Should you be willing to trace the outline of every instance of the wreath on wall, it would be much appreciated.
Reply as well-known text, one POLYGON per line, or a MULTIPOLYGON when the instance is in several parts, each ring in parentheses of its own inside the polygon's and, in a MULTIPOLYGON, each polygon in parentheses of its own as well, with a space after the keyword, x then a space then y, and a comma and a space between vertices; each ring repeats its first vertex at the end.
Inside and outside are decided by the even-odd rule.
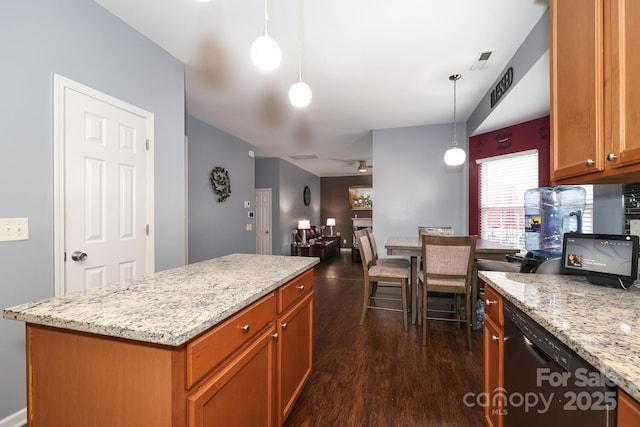
POLYGON ((223 202, 229 197, 231 193, 229 173, 225 168, 218 166, 211 170, 210 176, 210 181, 212 188, 214 192, 218 197, 216 202, 223 202))

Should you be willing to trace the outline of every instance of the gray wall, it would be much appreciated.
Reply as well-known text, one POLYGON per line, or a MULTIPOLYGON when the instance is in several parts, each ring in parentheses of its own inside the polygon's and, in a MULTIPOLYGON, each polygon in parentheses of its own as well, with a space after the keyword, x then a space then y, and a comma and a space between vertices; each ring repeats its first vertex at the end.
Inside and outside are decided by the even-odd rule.
MULTIPOLYGON (((489 86, 488 91, 468 119, 466 124, 469 135, 473 135, 477 128, 482 124, 485 119, 491 115, 494 110, 510 93, 527 73, 549 49, 549 40, 550 34, 549 25, 549 10, 546 11, 520 46, 512 58, 499 75, 497 80, 493 84, 489 86), (491 91, 510 67, 514 67, 514 79, 510 90, 498 102, 493 108, 490 104, 491 91)), ((506 126, 516 124, 518 123, 511 123, 506 126)))
MULTIPOLYGON (((380 253, 385 253, 384 244, 389 236, 417 236, 418 225, 433 226, 453 226, 456 234, 466 234, 468 229, 468 176, 466 163, 456 167, 449 167, 445 165, 443 157, 446 150, 451 146, 452 136, 451 124, 379 130, 373 130, 373 154, 375 166, 373 181, 375 204, 373 211, 373 224, 380 253)), ((456 130, 459 146, 468 152, 468 143, 464 124, 458 124, 456 130)))
POLYGON ((254 146, 193 117, 187 115, 188 155, 189 254, 190 263, 234 253, 255 253, 255 218, 248 219, 248 211, 255 210, 254 169, 254 158, 249 156, 249 152, 254 146), (209 178, 211 170, 218 165, 230 171, 231 195, 223 202, 217 202, 217 197, 211 188, 209 178), (244 208, 244 201, 251 201, 251 208, 244 208), (246 231, 246 224, 252 224, 252 231, 246 231))
MULTIPOLYGON (((0 182, 0 217, 29 217, 29 241, 0 243, 0 308, 52 296, 54 292, 53 263, 53 139, 52 135, 53 73, 59 74, 142 108, 155 114, 155 266, 160 270, 185 264, 184 91, 184 65, 92 1, 80 0, 35 0, 31 1, 3 0, 0 4, 0 51, 3 57, 0 69, 0 79, 3 83, 0 105, 0 182)), ((24 323, 1 319, 0 327, 0 420, 26 407, 24 323)))
POLYGON ((292 238, 292 230, 297 227, 298 219, 309 219, 312 225, 320 226, 320 178, 282 159, 256 158, 256 188, 272 188, 273 220, 273 237, 272 246, 274 255, 289 255, 292 238), (303 190, 305 186, 309 186, 311 193, 311 202, 309 206, 305 206, 303 202, 303 190), (276 211, 279 215, 276 221, 276 211), (277 182, 273 179, 277 175, 277 182))

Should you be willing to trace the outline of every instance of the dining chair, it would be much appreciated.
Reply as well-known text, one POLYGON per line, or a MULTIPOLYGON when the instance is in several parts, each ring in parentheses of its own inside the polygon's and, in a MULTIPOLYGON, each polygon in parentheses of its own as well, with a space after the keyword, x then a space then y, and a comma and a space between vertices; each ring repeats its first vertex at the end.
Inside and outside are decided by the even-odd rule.
POLYGON ((382 258, 379 258, 377 248, 377 244, 372 230, 368 228, 366 229, 367 235, 371 246, 373 263, 376 265, 399 267, 410 268, 410 261, 405 258, 390 258, 386 257, 382 258))
POLYGON ((371 244, 366 229, 355 231, 355 235, 359 246, 364 275, 364 281, 363 302, 360 325, 363 325, 369 309, 376 309, 403 312, 404 331, 408 331, 408 308, 407 291, 409 276, 409 268, 389 265, 374 264, 373 259, 373 254, 371 244), (399 298, 388 296, 378 296, 375 291, 378 286, 400 288, 401 297, 399 298), (373 304, 378 300, 395 301, 401 301, 402 309, 375 305, 373 304))
POLYGON ((446 236, 451 236, 455 233, 453 227, 449 226, 436 227, 434 226, 418 226, 418 232, 420 237, 423 234, 435 235, 446 236))
POLYGON ((427 328, 427 320, 440 320, 466 323, 467 331, 467 349, 471 351, 471 291, 473 266, 477 236, 431 236, 424 233, 421 238, 423 263, 423 269, 418 274, 418 287, 423 333, 422 344, 426 346, 427 328), (438 292, 454 294, 454 310, 428 309, 428 292, 438 292), (463 315, 459 312, 457 301, 459 297, 463 297, 465 310, 463 315), (428 312, 451 314, 454 317, 430 317, 428 312))

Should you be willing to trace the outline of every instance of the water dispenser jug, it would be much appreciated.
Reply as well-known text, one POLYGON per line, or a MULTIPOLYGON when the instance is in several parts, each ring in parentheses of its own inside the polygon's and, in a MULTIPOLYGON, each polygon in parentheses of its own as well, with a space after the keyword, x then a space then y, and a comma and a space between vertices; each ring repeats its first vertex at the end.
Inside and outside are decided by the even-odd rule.
POLYGON ((559 186, 557 187, 545 187, 527 190, 525 194, 525 247, 529 252, 546 257, 560 256, 562 251, 562 240, 564 232, 582 232, 582 217, 586 204, 586 192, 583 187, 571 186, 559 186))

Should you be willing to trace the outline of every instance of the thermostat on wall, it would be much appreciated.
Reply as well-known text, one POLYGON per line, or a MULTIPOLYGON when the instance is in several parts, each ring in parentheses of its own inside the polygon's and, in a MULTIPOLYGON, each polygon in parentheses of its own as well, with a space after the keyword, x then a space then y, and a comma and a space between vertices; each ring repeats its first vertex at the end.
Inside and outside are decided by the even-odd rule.
POLYGON ((254 215, 254 211, 248 211, 248 218, 254 218, 255 214, 254 215))

